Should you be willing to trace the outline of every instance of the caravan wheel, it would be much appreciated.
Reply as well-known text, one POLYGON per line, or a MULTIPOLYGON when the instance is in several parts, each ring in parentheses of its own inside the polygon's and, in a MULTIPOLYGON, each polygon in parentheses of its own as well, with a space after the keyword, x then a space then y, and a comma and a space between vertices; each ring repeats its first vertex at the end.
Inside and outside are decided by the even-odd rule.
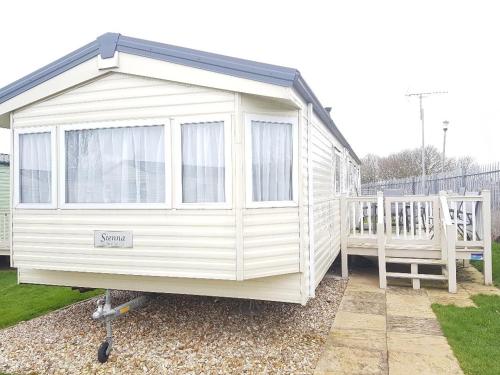
POLYGON ((100 363, 104 363, 108 360, 109 356, 109 352, 108 350, 109 344, 107 341, 103 341, 105 342, 102 342, 98 350, 97 356, 100 363))

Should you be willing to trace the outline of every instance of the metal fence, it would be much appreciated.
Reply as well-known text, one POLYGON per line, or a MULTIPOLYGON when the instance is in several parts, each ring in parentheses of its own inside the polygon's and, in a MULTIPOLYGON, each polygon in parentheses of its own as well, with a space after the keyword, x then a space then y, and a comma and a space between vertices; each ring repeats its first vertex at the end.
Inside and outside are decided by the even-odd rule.
POLYGON ((371 183, 362 184, 361 190, 363 195, 374 195, 378 191, 382 191, 386 189, 398 189, 403 191, 405 195, 438 194, 440 190, 451 191, 456 193, 473 192, 477 192, 484 189, 489 189, 491 192, 491 204, 493 209, 500 210, 500 163, 485 165, 474 167, 474 169, 465 173, 461 170, 449 172, 434 174, 426 176, 426 191, 422 191, 421 180, 421 176, 375 182, 371 183))

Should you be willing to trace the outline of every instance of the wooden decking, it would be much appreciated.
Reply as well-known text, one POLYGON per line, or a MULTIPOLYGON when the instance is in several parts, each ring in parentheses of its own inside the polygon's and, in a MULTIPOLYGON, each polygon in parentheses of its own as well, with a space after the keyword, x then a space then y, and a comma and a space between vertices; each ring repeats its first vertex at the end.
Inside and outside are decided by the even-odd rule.
POLYGON ((348 255, 374 256, 378 258, 380 288, 386 288, 388 278, 408 278, 413 280, 413 288, 419 288, 421 279, 448 280, 449 292, 456 293, 456 260, 476 259, 484 260, 485 284, 491 284, 491 216, 489 191, 483 191, 478 195, 460 196, 443 192, 434 196, 410 196, 384 197, 380 191, 377 196, 342 197, 341 210, 341 222, 342 268, 344 278, 348 273, 348 255), (386 272, 387 263, 410 264, 410 272, 386 272), (434 266, 440 270, 439 274, 419 272, 422 265, 434 266))

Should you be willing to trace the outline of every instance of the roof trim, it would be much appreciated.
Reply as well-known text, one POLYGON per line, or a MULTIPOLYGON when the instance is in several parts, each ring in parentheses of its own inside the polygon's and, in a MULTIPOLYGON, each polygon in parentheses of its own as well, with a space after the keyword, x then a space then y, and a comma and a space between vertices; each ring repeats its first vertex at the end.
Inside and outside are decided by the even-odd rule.
POLYGON ((186 48, 129 37, 116 33, 107 33, 100 36, 94 41, 84 46, 32 73, 0 89, 0 104, 5 102, 74 67, 99 55, 103 59, 112 58, 116 51, 192 67, 232 76, 275 85, 294 88, 305 101, 312 104, 314 111, 327 126, 333 135, 346 147, 353 158, 360 164, 359 159, 338 129, 328 113, 321 104, 298 70, 292 68, 268 64, 186 48))
POLYGON ((18 80, 0 89, 0 104, 33 88, 38 85, 47 81, 69 70, 74 67, 99 55, 99 45, 98 41, 94 41, 53 62, 18 80))

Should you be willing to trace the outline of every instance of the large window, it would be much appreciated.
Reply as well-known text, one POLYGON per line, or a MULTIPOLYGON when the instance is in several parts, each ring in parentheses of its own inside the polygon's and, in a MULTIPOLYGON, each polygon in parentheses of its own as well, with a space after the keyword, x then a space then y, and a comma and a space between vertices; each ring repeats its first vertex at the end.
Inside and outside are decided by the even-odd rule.
POLYGON ((214 115, 185 118, 178 118, 175 123, 174 145, 177 149, 175 161, 176 167, 176 206, 180 208, 227 208, 231 206, 231 137, 230 116, 214 115))
POLYGON ((64 194, 62 201, 65 205, 81 205, 88 208, 93 204, 100 206, 120 204, 116 207, 138 206, 138 204, 151 205, 163 205, 167 203, 166 178, 165 125, 131 126, 108 126, 104 124, 98 127, 76 128, 65 128, 62 135, 61 143, 64 147, 64 177, 62 182, 64 194))
POLYGON ((15 205, 28 208, 30 207, 37 208, 50 207, 54 206, 56 202, 54 182, 55 173, 54 162, 55 155, 54 148, 55 147, 54 136, 55 132, 53 128, 38 128, 34 129, 25 129, 16 131, 14 150, 16 157, 15 184, 15 205))
POLYGON ((296 119, 276 119, 269 117, 248 116, 246 125, 247 173, 247 206, 282 206, 296 204, 295 200, 297 185, 296 181, 297 155, 296 119))

